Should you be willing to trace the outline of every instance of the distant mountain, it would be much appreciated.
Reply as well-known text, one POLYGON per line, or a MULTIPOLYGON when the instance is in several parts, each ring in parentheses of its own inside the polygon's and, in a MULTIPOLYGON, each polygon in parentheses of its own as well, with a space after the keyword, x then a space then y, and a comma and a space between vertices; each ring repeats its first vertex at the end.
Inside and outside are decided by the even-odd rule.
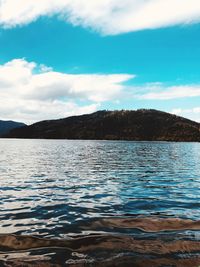
POLYGON ((9 133, 10 131, 11 130, 17 128, 23 127, 27 125, 26 124, 18 122, 12 121, 4 121, 0 120, 0 137, 9 133))
POLYGON ((167 141, 200 141, 200 124, 184 118, 164 112, 154 110, 150 110, 140 109, 142 110, 130 111, 126 110, 118 111, 99 111, 92 114, 69 117, 64 119, 43 121, 21 128, 12 130, 6 137, 23 138, 35 138, 58 139, 86 139, 109 140, 118 140, 167 141))

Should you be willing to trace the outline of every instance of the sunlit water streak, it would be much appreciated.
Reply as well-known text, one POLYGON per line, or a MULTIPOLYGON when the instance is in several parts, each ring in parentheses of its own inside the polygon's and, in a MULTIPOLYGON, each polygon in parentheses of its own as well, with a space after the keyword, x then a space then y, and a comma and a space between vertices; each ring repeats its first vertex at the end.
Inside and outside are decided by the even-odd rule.
POLYGON ((105 225, 99 228, 87 227, 102 218, 128 217, 134 218, 141 215, 145 217, 150 216, 164 218, 176 218, 200 220, 200 143, 137 142, 109 141, 81 141, 59 140, 30 140, 0 139, 0 234, 35 235, 47 238, 67 238, 71 236, 101 233, 127 235, 137 238, 154 239, 158 237, 162 240, 180 240, 200 241, 200 232, 196 229, 186 229, 169 233, 165 232, 150 233, 133 228, 110 228, 105 225))

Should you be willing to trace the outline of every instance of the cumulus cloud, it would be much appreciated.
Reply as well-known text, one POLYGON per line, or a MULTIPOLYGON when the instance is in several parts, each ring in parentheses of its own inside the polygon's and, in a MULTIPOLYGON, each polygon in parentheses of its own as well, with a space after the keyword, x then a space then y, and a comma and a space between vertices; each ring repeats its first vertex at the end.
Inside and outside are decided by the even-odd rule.
POLYGON ((43 65, 39 65, 34 62, 29 62, 24 59, 15 59, 0 66, 0 112, 2 119, 11 119, 24 121, 29 123, 39 120, 58 118, 77 114, 90 113, 98 109, 102 102, 114 99, 127 87, 123 83, 135 77, 134 75, 122 74, 70 74, 53 71, 52 69, 43 65), (80 101, 90 103, 86 105, 80 105, 80 101))
POLYGON ((200 107, 193 107, 195 108, 186 109, 180 108, 176 108, 171 111, 171 113, 176 114, 176 115, 185 117, 189 119, 191 119, 195 121, 200 122, 200 107))
POLYGON ((57 15, 62 19, 74 25, 79 25, 87 28, 91 28, 103 34, 110 35, 117 34, 146 29, 153 29, 175 25, 195 23, 200 21, 200 0, 122 0, 94 0, 90 1, 80 0, 43 0, 39 1, 33 0, 0 0, 0 24, 5 27, 12 27, 29 23, 42 16, 50 16, 57 15))

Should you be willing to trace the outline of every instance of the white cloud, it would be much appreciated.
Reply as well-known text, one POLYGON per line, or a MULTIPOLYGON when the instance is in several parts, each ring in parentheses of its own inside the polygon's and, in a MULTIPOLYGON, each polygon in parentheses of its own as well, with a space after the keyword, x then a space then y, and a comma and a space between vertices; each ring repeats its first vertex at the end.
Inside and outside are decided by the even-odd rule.
POLYGON ((151 85, 149 87, 145 87, 145 90, 147 90, 151 92, 147 92, 141 95, 138 95, 138 98, 150 100, 166 100, 183 98, 192 97, 196 97, 200 96, 200 85, 184 85, 165 87, 164 85, 160 84, 155 86, 151 85))
POLYGON ((134 77, 133 75, 123 74, 114 74, 110 75, 96 74, 82 74, 78 75, 60 73, 51 71, 49 72, 33 75, 29 84, 25 84, 25 87, 23 91, 27 97, 43 99, 45 100, 47 99, 51 100, 56 99, 59 97, 66 97, 73 98, 86 99, 91 101, 100 102, 106 101, 111 99, 120 93, 124 87, 122 83, 134 77))
POLYGON ((0 99, 0 109, 1 119, 6 120, 12 120, 24 122, 30 124, 36 122, 36 121, 53 119, 62 118, 75 115, 86 114, 94 112, 100 107, 100 104, 96 103, 84 106, 80 106, 73 102, 64 102, 56 100, 49 102, 29 100, 30 101, 25 101, 22 99, 18 99, 8 98, 5 103, 5 99, 0 99))
POLYGON ((109 35, 141 30, 146 29, 154 29, 174 25, 195 23, 200 21, 200 0, 122 0, 93 0, 89 1, 85 0, 42 0, 38 1, 34 0, 0 0, 0 24, 5 27, 12 27, 29 23, 35 20, 41 16, 48 16, 57 15, 62 19, 71 23, 74 25, 80 25, 84 27, 91 28, 103 34, 109 35))
POLYGON ((5 64, 0 66, 0 113, 2 119, 10 119, 28 122, 33 122, 39 120, 59 118, 77 114, 90 113, 96 110, 100 107, 101 103, 105 101, 115 99, 126 87, 122 84, 135 76, 134 75, 122 74, 114 74, 110 75, 104 74, 68 74, 54 71, 50 68, 43 65, 38 65, 33 62, 28 62, 24 59, 15 59, 5 64), (84 106, 78 105, 81 101, 90 103, 84 106))
POLYGON ((195 121, 200 122, 200 107, 193 107, 195 108, 186 109, 180 108, 176 108, 171 111, 171 113, 175 114, 179 116, 182 116, 195 121))

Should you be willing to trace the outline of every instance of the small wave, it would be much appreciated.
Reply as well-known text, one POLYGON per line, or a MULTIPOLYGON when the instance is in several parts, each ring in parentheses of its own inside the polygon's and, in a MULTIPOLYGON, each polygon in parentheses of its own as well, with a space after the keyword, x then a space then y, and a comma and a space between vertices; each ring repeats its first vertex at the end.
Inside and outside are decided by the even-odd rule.
POLYGON ((116 218, 106 218, 93 221, 93 222, 87 227, 91 229, 104 228, 119 228, 138 229, 147 232, 173 231, 188 230, 200 230, 200 221, 195 221, 187 219, 171 218, 144 217, 130 218, 118 218, 114 217, 116 218))

